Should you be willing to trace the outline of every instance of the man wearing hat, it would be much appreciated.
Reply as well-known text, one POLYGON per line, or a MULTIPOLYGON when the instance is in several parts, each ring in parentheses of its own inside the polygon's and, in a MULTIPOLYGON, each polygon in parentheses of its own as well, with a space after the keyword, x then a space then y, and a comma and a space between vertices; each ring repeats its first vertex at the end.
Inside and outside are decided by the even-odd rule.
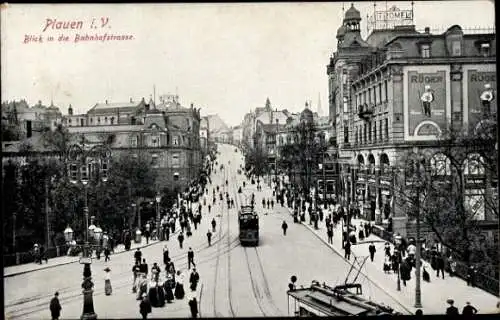
POLYGON ((60 316, 60 311, 62 308, 59 302, 58 297, 59 293, 57 292, 55 292, 55 294, 50 303, 50 307, 51 315, 53 320, 57 320, 60 316))
POLYGON ((471 316, 477 313, 478 311, 475 307, 471 305, 469 301, 466 302, 466 306, 464 306, 462 313, 462 315, 466 315, 471 316))
POLYGON ((454 300, 452 299, 448 299, 447 302, 450 306, 446 309, 446 315, 456 316, 460 315, 459 314, 458 308, 457 308, 452 304, 454 304, 454 300))
POLYGON ((143 319, 147 319, 147 315, 152 312, 152 308, 147 295, 148 294, 144 293, 142 295, 142 300, 140 304, 140 314, 142 315, 143 319))

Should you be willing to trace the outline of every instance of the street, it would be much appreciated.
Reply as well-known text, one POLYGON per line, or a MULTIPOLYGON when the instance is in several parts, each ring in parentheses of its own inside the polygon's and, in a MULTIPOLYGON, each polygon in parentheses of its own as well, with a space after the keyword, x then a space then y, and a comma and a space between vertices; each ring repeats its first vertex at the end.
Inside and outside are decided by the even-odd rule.
MULTIPOLYGON (((242 194, 237 193, 238 186, 242 186, 245 175, 236 173, 243 161, 242 154, 233 146, 219 144, 219 149, 217 172, 212 175, 212 183, 208 185, 207 204, 212 201, 212 190, 218 185, 235 200, 235 208, 228 209, 225 201, 218 201, 209 214, 207 207, 203 206, 201 224, 191 237, 185 237, 183 249, 179 248, 177 237, 179 226, 169 240, 141 249, 150 269, 155 261, 163 269, 160 277, 164 278, 162 254, 163 246, 167 245, 177 270, 181 270, 186 276, 185 289, 188 295, 190 290, 187 282, 190 272, 187 268, 187 252, 190 246, 195 253, 196 268, 200 275, 200 283, 196 292, 201 317, 240 317, 289 316, 287 297, 288 284, 292 275, 297 275, 297 284, 306 287, 314 280, 333 286, 344 283, 350 265, 327 246, 302 224, 294 224, 288 208, 275 204, 274 210, 262 209, 262 198, 272 199, 272 192, 268 185, 263 184, 262 191, 257 191, 256 186, 247 182, 242 194), (260 238, 258 247, 242 247, 239 242, 237 212, 240 205, 245 203, 255 193, 256 210, 259 214, 260 238), (208 246, 206 234, 213 216, 217 222, 217 229, 212 238, 212 246, 208 246), (280 226, 284 219, 289 227, 285 237, 280 226), (220 171, 221 162, 226 169, 220 171), (229 183, 225 186, 226 178, 229 183)), ((83 266, 77 262, 48 269, 26 273, 4 279, 5 293, 5 317, 12 319, 38 319, 50 317, 49 301, 57 290, 61 304, 61 318, 80 318, 83 301, 81 287, 83 266)), ((139 303, 132 292, 132 270, 134 250, 112 256, 109 262, 94 259, 91 267, 94 284, 94 308, 99 318, 126 318, 139 317, 139 303), (104 268, 111 268, 112 296, 104 296, 104 268)), ((409 312, 361 274, 357 282, 362 284, 365 297, 391 306, 403 314, 409 312)), ((160 308, 154 308, 149 318, 180 317, 190 317, 187 297, 160 308)), ((193 210, 198 207, 194 203, 193 210)))

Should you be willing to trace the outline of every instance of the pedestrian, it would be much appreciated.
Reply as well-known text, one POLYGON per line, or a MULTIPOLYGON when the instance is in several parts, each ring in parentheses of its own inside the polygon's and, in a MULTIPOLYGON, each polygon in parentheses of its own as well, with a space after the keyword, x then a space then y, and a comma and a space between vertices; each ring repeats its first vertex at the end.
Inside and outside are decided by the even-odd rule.
POLYGON ((370 258, 373 263, 374 257, 374 253, 375 255, 376 250, 375 246, 373 242, 371 242, 370 246, 369 244, 369 248, 370 258))
POLYGON ((216 231, 216 222, 214 217, 211 222, 212 228, 212 232, 215 233, 216 231))
POLYGON ((181 232, 178 237, 179 245, 180 245, 180 249, 184 248, 183 247, 183 243, 184 239, 183 233, 181 232))
POLYGON ((368 237, 370 234, 370 225, 369 223, 365 223, 364 226, 365 233, 365 237, 368 237))
POLYGON ((192 295, 194 296, 189 300, 188 304, 190 308, 192 318, 197 318, 198 312, 198 305, 197 301, 196 296, 192 295))
POLYGON ((333 244, 333 229, 331 225, 328 225, 327 230, 328 243, 331 244, 333 244))
POLYGON ((185 293, 183 283, 184 285, 184 276, 179 269, 177 272, 176 281, 176 285, 174 295, 176 299, 180 300, 184 298, 185 293))
POLYGON ((422 316, 423 316, 423 311, 421 309, 417 309, 415 312, 415 316, 419 317, 422 316))
POLYGON ((470 265, 468 269, 467 278, 467 285, 470 286, 474 287, 475 285, 475 280, 476 270, 474 266, 475 265, 470 265))
POLYGON ((194 253, 191 247, 190 246, 187 254, 188 258, 188 269, 191 269, 191 265, 192 263, 195 268, 196 265, 194 261, 194 253))
POLYGON ((266 203, 265 198, 263 198, 262 201, 262 205, 265 210, 266 203))
POLYGON ((406 286, 406 281, 409 281, 411 278, 411 267, 410 263, 408 259, 406 259, 401 263, 400 268, 401 279, 403 282, 404 286, 406 286))
POLYGON ((211 246, 211 242, 212 234, 209 229, 207 232, 207 235, 208 245, 211 246))
POLYGON ((147 315, 152 311, 151 303, 149 301, 148 297, 146 293, 145 292, 142 296, 142 300, 140 304, 140 314, 142 315, 143 319, 147 319, 147 315))
POLYGON ((286 231, 288 227, 287 223, 285 222, 287 221, 283 221, 282 226, 283 231, 283 235, 286 236, 286 231))
POLYGON ((61 306, 58 298, 59 294, 58 292, 55 292, 55 294, 53 298, 51 299, 49 309, 50 307, 51 315, 52 319, 55 320, 59 319, 60 315, 60 312, 62 308, 61 306))
POLYGON ((106 272, 105 275, 105 295, 108 296, 112 294, 112 289, 110 277, 110 273, 111 269, 108 267, 107 267, 103 270, 106 272))
POLYGON ((110 255, 110 251, 109 247, 107 247, 104 249, 105 261, 106 262, 110 260, 109 255, 110 255))
POLYGON ((391 255, 391 250, 389 242, 386 242, 384 246, 385 255, 390 257, 391 255))
POLYGON ((391 269, 391 258, 389 256, 385 255, 384 258, 383 269, 384 273, 389 273, 389 272, 391 269))
POLYGON ((144 235, 146 239, 146 244, 150 244, 149 243, 150 234, 149 227, 150 229, 149 224, 148 222, 146 225, 146 230, 144 231, 144 235))
POLYGON ((139 275, 141 271, 140 264, 137 260, 135 263, 135 264, 132 269, 133 275, 134 276, 132 292, 135 293, 136 293, 137 289, 137 287, 136 287, 138 275, 139 275))
POLYGON ((450 305, 446 310, 446 315, 453 316, 458 316, 459 314, 458 308, 457 308, 452 304, 454 304, 454 300, 452 299, 448 299, 446 302, 450 305))
POLYGON ((450 277, 453 277, 455 275, 456 269, 457 264, 455 260, 454 260, 452 255, 450 255, 448 259, 449 271, 450 277))
POLYGON ((199 281, 200 277, 196 269, 197 268, 193 268, 193 270, 190 276, 190 280, 189 278, 190 283, 190 287, 191 291, 195 291, 197 287, 197 285, 199 281))
POLYGON ((271 209, 274 209, 274 200, 271 200, 271 209))
POLYGON ((142 253, 138 247, 136 251, 134 254, 135 259, 136 263, 139 262, 140 264, 140 261, 141 263, 142 253))
POLYGON ((210 215, 211 211, 211 206, 212 205, 208 204, 208 212, 210 215))
POLYGON ((351 250, 351 244, 349 240, 348 239, 345 243, 344 247, 345 253, 345 254, 344 258, 348 260, 350 260, 351 250))
POLYGON ((441 254, 442 253, 438 254, 436 261, 437 272, 436 277, 440 277, 439 276, 440 271, 442 275, 442 279, 444 279, 444 273, 445 263, 443 255, 441 254))
POLYGON ((362 222, 361 222, 359 227, 358 236, 359 240, 362 241, 363 241, 365 237, 364 232, 364 227, 362 222))
POLYGON ((139 277, 138 278, 136 286, 137 296, 136 300, 141 300, 141 298, 145 293, 147 296, 147 289, 148 285, 146 275, 141 273, 139 277))
POLYGON ((478 311, 475 307, 471 305, 469 301, 467 301, 465 306, 464 307, 462 311, 462 315, 470 316, 475 315, 478 311))
POLYGON ((163 261, 166 266, 170 260, 169 255, 169 251, 167 245, 165 245, 163 249, 163 261))
POLYGON ((426 269, 426 268, 424 265, 423 268, 422 279, 427 282, 430 283, 430 275, 426 269))
POLYGON ((175 287, 175 282, 174 275, 168 273, 166 277, 166 281, 165 281, 163 286, 165 293, 165 298, 168 304, 169 303, 173 303, 171 302, 175 299, 172 291, 175 287))
POLYGON ((152 267, 151 272, 152 270, 151 279, 152 281, 157 282, 159 281, 159 275, 161 271, 159 267, 156 262, 155 262, 152 267))
POLYGON ((141 273, 145 274, 146 276, 148 273, 148 264, 146 263, 146 259, 144 258, 140 267, 141 269, 141 273))

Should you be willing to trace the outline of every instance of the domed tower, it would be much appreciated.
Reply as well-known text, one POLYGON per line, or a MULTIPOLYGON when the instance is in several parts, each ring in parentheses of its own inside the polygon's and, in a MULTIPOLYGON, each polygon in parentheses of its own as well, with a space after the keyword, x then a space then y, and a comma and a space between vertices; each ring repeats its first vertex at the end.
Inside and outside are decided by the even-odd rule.
POLYGON ((307 102, 305 104, 305 109, 301 112, 300 117, 300 122, 309 123, 313 123, 313 113, 309 108, 309 106, 307 102))
POLYGON ((345 16, 343 22, 343 24, 348 32, 360 32, 360 24, 361 18, 360 11, 357 10, 352 3, 350 8, 346 11, 345 16))
POLYGON ((339 28, 338 28, 336 37, 338 41, 338 45, 339 47, 342 43, 343 42, 346 31, 346 27, 343 25, 339 28))

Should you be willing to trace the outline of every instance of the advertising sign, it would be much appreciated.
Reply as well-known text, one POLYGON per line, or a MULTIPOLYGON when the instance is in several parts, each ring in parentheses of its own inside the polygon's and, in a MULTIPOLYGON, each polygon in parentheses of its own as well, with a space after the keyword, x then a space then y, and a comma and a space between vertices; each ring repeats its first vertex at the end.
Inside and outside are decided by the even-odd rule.
POLYGON ((442 130, 446 127, 446 89, 447 75, 445 70, 433 72, 408 71, 407 78, 407 84, 408 126, 408 132, 410 136, 424 136, 435 135, 439 132, 438 128, 442 130))
POLYGON ((373 15, 368 18, 368 28, 371 30, 383 30, 392 29, 396 26, 407 25, 413 25, 413 18, 414 14, 412 9, 406 10, 402 10, 394 6, 385 10, 379 10, 375 11, 373 15))
POLYGON ((492 65, 489 69, 492 71, 485 71, 484 65, 480 70, 472 68, 467 70, 465 79, 463 80, 467 82, 467 90, 464 90, 464 100, 467 100, 467 104, 468 108, 464 108, 467 113, 467 122, 470 124, 474 124, 478 123, 480 119, 486 118, 493 113, 496 113, 497 109, 496 75, 495 66, 492 65))

